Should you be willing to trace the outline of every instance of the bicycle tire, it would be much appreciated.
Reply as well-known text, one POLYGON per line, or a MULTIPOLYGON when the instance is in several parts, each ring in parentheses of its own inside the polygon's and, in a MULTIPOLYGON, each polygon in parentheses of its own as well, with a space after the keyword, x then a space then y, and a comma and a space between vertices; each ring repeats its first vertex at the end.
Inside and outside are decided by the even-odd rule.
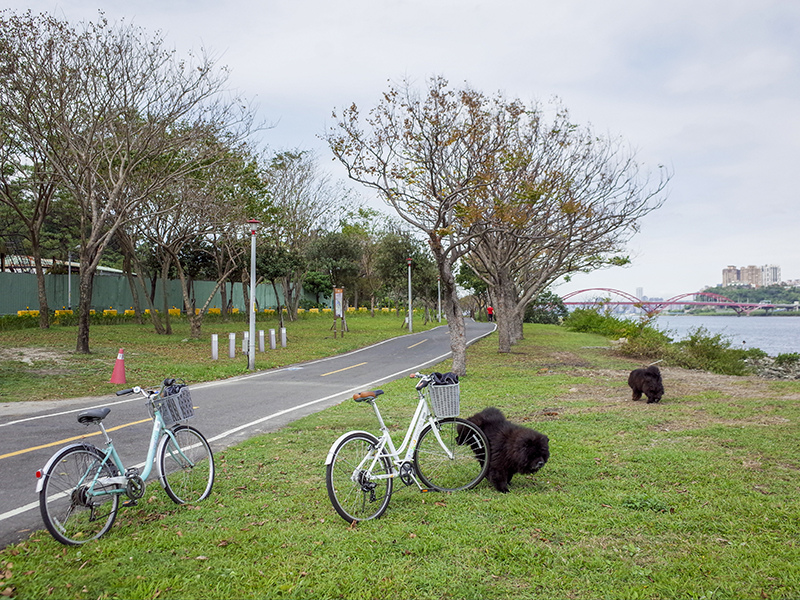
MULTIPOLYGON (((377 480, 371 479, 365 470, 358 471, 358 467, 369 453, 380 443, 375 436, 364 432, 354 432, 342 439, 333 452, 333 456, 326 469, 326 484, 330 500, 337 513, 346 521, 350 523, 378 518, 386 512, 393 490, 393 478, 389 477, 377 480)), ((375 465, 381 475, 390 475, 393 471, 392 464, 387 456, 382 455, 375 465)))
MULTIPOLYGON (((40 512, 46 528, 56 540, 65 545, 79 545, 100 537, 111 528, 115 520, 119 504, 120 492, 89 497, 86 493, 92 481, 99 477, 116 477, 119 470, 110 462, 103 463, 105 456, 97 447, 87 444, 62 448, 51 460, 43 478, 43 483, 39 496, 40 512)), ((110 491, 123 488, 119 483, 106 486, 100 491, 110 491)))
POLYGON ((157 453, 160 483, 169 497, 177 504, 195 503, 204 500, 211 492, 215 477, 215 465, 212 451, 208 442, 201 432, 189 425, 177 425, 171 429, 172 436, 165 434, 160 441, 157 453))
POLYGON ((471 422, 457 417, 439 419, 433 425, 427 425, 422 431, 414 455, 414 463, 417 474, 422 482, 430 488, 440 491, 456 491, 474 488, 485 476, 489 466, 489 443, 483 431, 471 422), (434 433, 433 427, 437 428, 440 438, 452 457, 444 449, 434 433))

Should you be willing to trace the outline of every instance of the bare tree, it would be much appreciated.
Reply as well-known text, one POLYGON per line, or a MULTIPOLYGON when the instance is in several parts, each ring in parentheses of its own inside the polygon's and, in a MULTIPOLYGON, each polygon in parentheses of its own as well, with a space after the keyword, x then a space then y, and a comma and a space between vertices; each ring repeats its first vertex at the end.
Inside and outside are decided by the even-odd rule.
POLYGON ((31 245, 38 285, 40 328, 49 328, 49 312, 42 261, 41 238, 43 227, 60 181, 48 154, 31 139, 43 128, 45 133, 54 127, 59 106, 36 107, 36 98, 30 90, 56 85, 47 65, 61 53, 60 44, 69 44, 73 35, 63 24, 46 17, 35 19, 29 14, 21 18, 2 10, 0 14, 0 140, 0 202, 11 208, 24 225, 31 245), (37 35, 37 30, 46 32, 47 41, 37 35))
POLYGON ((497 152, 503 147, 505 137, 522 109, 514 104, 505 104, 502 98, 489 98, 467 87, 458 90, 450 89, 446 80, 437 76, 429 81, 426 97, 420 97, 407 82, 391 87, 363 121, 355 104, 333 116, 337 123, 328 133, 326 138, 334 154, 347 169, 350 178, 374 189, 409 223, 425 233, 439 271, 453 357, 452 370, 461 375, 466 374, 466 340, 463 316, 459 304, 453 266, 468 249, 468 244, 483 216, 479 208, 497 152))
POLYGON ((525 309, 534 297, 562 276, 626 262, 627 258, 621 255, 628 240, 638 229, 638 220, 663 204, 669 176, 663 169, 653 185, 649 176, 642 174, 634 153, 620 140, 596 136, 589 127, 580 127, 570 122, 568 111, 560 107, 552 121, 545 123, 540 108, 529 109, 519 121, 497 163, 502 166, 494 174, 485 197, 483 233, 473 239, 467 261, 487 284, 494 299, 498 326, 499 350, 506 353, 521 337, 525 309))
POLYGON ((289 320, 296 320, 303 280, 309 270, 305 257, 312 242, 334 222, 338 221, 337 211, 347 199, 347 192, 332 182, 330 176, 320 171, 316 155, 305 151, 285 151, 275 155, 266 172, 266 182, 272 205, 270 210, 274 218, 269 227, 271 235, 280 241, 284 251, 295 257, 292 261, 295 267, 290 274, 280 278, 289 320))
POLYGON ((14 45, 10 49, 18 61, 38 64, 46 71, 40 79, 31 81, 21 73, 13 82, 29 96, 26 135, 31 144, 44 154, 80 208, 81 222, 79 323, 76 350, 80 353, 89 353, 89 314, 95 272, 108 242, 124 221, 139 213, 134 209, 146 198, 193 172, 206 168, 217 159, 215 146, 194 144, 198 136, 221 137, 224 132, 233 137, 245 136, 252 122, 249 115, 242 112, 240 104, 222 96, 227 77, 224 71, 217 72, 213 58, 203 55, 186 61, 177 59, 174 52, 166 50, 162 39, 123 23, 113 27, 101 16, 96 23, 84 23, 78 32, 51 17, 33 17, 29 14, 16 20, 17 28, 8 36, 14 45), (136 187, 129 184, 136 173, 138 181, 136 187), (45 123, 40 115, 55 115, 45 123), (186 148, 208 150, 187 153, 186 148))

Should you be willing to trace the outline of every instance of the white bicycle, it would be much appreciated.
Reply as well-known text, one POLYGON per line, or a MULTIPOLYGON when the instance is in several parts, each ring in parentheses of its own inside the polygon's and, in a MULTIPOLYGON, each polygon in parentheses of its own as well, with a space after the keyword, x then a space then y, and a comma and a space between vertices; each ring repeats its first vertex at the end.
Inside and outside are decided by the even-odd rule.
POLYGON ((372 406, 382 432, 378 437, 367 431, 351 431, 341 436, 332 446, 326 458, 326 483, 329 497, 337 513, 349 523, 377 518, 386 511, 392 494, 394 478, 399 478, 406 485, 416 484, 420 491, 457 491, 473 488, 483 479, 488 469, 489 447, 486 437, 479 427, 466 420, 458 418, 460 400, 458 378, 451 374, 442 375, 437 373, 427 376, 417 373, 411 375, 421 379, 416 385, 419 401, 415 412, 400 448, 395 446, 377 404, 377 397, 383 394, 382 390, 366 391, 352 397, 357 402, 366 402, 372 406))

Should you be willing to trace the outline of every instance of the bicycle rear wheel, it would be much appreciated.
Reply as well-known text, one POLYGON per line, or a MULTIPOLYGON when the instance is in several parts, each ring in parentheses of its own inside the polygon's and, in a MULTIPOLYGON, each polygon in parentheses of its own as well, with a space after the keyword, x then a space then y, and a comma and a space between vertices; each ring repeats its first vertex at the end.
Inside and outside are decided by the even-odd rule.
POLYGON ((163 436, 159 445, 158 456, 159 477, 162 486, 170 498, 177 504, 194 503, 204 500, 211 492, 215 476, 215 467, 212 451, 206 438, 195 428, 185 425, 178 425, 172 429, 172 437, 168 434, 163 436))
POLYGON ((332 459, 326 469, 326 483, 329 497, 333 506, 338 514, 349 523, 356 521, 363 521, 380 517, 387 509, 393 489, 393 478, 374 479, 375 475, 390 475, 392 471, 391 461, 385 455, 374 461, 374 452, 379 440, 370 434, 362 432, 354 432, 342 440, 334 450, 332 459))
POLYGON ((421 433, 414 455, 414 463, 418 476, 426 486, 441 491, 455 491, 469 489, 476 485, 485 477, 489 464, 489 448, 488 441, 482 430, 469 421, 458 418, 445 418, 425 427, 421 433))
POLYGON ((123 487, 119 484, 102 484, 99 478, 114 477, 118 474, 115 466, 107 462, 103 464, 104 456, 99 449, 89 444, 64 448, 48 463, 49 467, 43 475, 43 482, 39 497, 40 510, 45 526, 56 540, 67 545, 79 545, 98 538, 107 532, 114 523, 119 503, 120 492, 115 492, 123 487))

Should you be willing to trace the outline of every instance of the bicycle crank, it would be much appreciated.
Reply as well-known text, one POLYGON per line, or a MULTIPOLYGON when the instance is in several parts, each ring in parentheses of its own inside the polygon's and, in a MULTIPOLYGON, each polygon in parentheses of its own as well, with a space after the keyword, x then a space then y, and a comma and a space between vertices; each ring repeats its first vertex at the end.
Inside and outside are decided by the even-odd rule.
POLYGON ((400 480, 407 486, 409 486, 416 482, 413 473, 413 468, 412 464, 408 462, 405 462, 400 465, 399 474, 400 480))
POLYGON ((126 494, 134 505, 135 501, 143 497, 146 485, 142 478, 140 477, 136 468, 130 468, 125 474, 127 478, 126 489, 126 494))

